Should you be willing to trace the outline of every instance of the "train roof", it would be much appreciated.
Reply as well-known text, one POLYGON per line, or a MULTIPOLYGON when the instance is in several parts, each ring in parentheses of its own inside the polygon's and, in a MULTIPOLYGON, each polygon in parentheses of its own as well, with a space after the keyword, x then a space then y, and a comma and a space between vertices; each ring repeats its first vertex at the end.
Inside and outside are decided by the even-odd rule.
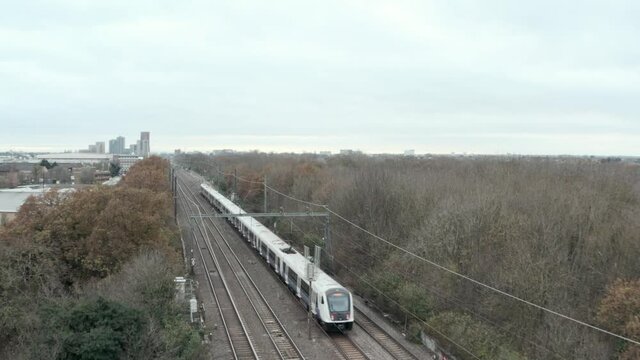
MULTIPOLYGON (((306 267, 307 261, 304 256, 294 249, 289 244, 274 233, 267 227, 252 217, 248 216, 244 217, 238 217, 239 221, 262 241, 290 267, 306 281, 309 281, 306 276, 306 267), (286 251, 292 249, 293 253, 286 251)), ((232 214, 247 214, 244 210, 221 194, 208 184, 204 183, 200 186, 215 198, 232 214)), ((320 269, 316 268, 316 278, 314 281, 315 287, 321 291, 325 291, 332 288, 342 288, 344 287, 320 269)))

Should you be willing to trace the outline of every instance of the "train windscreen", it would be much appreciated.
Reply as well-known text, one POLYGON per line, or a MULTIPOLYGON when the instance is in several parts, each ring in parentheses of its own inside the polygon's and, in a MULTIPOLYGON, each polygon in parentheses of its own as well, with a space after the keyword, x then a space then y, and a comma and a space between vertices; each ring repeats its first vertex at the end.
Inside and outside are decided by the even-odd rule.
POLYGON ((346 312, 350 310, 350 302, 348 293, 343 291, 337 291, 333 292, 329 292, 327 295, 329 311, 334 312, 346 312))

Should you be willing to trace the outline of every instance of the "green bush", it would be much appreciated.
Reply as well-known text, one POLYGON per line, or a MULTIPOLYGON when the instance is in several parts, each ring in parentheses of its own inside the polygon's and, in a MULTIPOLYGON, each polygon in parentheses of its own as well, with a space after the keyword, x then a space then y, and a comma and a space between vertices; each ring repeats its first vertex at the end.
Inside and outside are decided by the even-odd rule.
POLYGON ((142 312, 125 306, 119 303, 99 297, 97 299, 44 306, 41 310, 41 316, 43 328, 40 334, 44 337, 42 343, 53 348, 60 348, 57 359, 82 360, 96 359, 94 360, 118 359, 126 352, 132 352, 139 338, 145 321, 142 312))

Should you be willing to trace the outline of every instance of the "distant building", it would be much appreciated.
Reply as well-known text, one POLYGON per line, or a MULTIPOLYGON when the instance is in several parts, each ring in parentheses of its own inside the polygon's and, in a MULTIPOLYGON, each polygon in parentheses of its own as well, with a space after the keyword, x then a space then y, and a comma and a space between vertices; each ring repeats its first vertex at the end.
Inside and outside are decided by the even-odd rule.
POLYGON ((214 156, 217 155, 225 155, 234 154, 235 152, 234 150, 230 149, 222 149, 218 150, 213 150, 212 153, 214 156))
POLYGON ((362 151, 349 149, 343 149, 341 150, 340 151, 340 155, 347 155, 362 154, 362 151))
POLYGON ((117 152, 117 147, 116 140, 114 139, 110 140, 109 141, 109 153, 112 154, 116 154, 117 152))
POLYGON ((405 156, 415 156, 415 150, 411 149, 409 150, 405 150, 404 153, 405 156))
POLYGON ((143 157, 135 155, 115 155, 114 157, 114 161, 118 162, 121 168, 121 173, 126 173, 132 165, 139 161, 143 159, 143 157))
POLYGON ((4 227, 8 222, 14 219, 19 209, 26 200, 32 195, 36 195, 42 193, 42 189, 38 190, 30 189, 12 189, 10 190, 4 190, 0 191, 0 228, 4 227))
POLYGON ((137 156, 138 148, 137 144, 131 144, 129 148, 129 155, 136 156, 137 156))
POLYGON ((125 153, 125 138, 121 136, 119 136, 116 138, 117 144, 117 148, 118 154, 122 154, 125 153))
POLYGON ((104 162, 108 162, 112 160, 112 156, 108 154, 86 153, 82 153, 62 153, 42 154, 36 155, 36 159, 41 160, 45 159, 51 162, 56 162, 60 164, 92 164, 104 162))
POLYGON ((109 180, 111 176, 109 171, 95 171, 94 174, 94 183, 102 183, 109 180))
POLYGON ((176 155, 180 155, 182 153, 181 150, 182 149, 175 149, 174 154, 176 155))
MULTIPOLYGON (((21 206, 23 205, 30 196, 39 196, 52 189, 52 188, 48 186, 44 188, 40 185, 31 185, 29 186, 23 186, 12 189, 4 189, 0 190, 0 228, 1 228, 14 219, 21 206)), ((72 188, 55 188, 60 193, 69 193, 76 190, 72 188)))
POLYGON ((332 152, 330 151, 320 151, 319 154, 321 156, 331 156, 332 154, 332 152))
POLYGON ((88 148, 88 153, 97 153, 97 149, 96 145, 89 145, 88 148))
POLYGON ((105 154, 105 142, 96 142, 95 147, 96 151, 95 152, 99 154, 105 154))
POLYGON ((228 155, 235 154, 236 152, 235 150, 231 149, 221 149, 219 150, 213 150, 212 154, 215 155, 228 155))
POLYGON ((142 156, 145 158, 149 157, 150 153, 150 132, 141 132, 140 143, 139 153, 138 155, 142 156))
POLYGON ((124 154, 125 152, 125 138, 121 136, 119 136, 115 139, 109 140, 109 153, 112 154, 124 154))

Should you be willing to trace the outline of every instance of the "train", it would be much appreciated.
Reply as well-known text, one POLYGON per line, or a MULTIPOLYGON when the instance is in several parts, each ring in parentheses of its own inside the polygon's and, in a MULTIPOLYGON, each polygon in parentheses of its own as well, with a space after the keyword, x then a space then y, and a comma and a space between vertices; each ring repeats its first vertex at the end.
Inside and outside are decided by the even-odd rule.
MULTIPOLYGON (((307 276, 307 265, 309 261, 300 253, 258 221, 250 216, 236 216, 226 218, 265 261, 268 265, 286 285, 314 316, 319 324, 327 331, 344 331, 352 329, 354 321, 354 309, 352 293, 320 269, 316 267, 314 280, 310 282, 307 276)), ((201 186, 201 194, 206 200, 210 204, 221 213, 235 214, 239 215, 246 214, 244 210, 221 194, 208 184, 204 182, 201 186)))

